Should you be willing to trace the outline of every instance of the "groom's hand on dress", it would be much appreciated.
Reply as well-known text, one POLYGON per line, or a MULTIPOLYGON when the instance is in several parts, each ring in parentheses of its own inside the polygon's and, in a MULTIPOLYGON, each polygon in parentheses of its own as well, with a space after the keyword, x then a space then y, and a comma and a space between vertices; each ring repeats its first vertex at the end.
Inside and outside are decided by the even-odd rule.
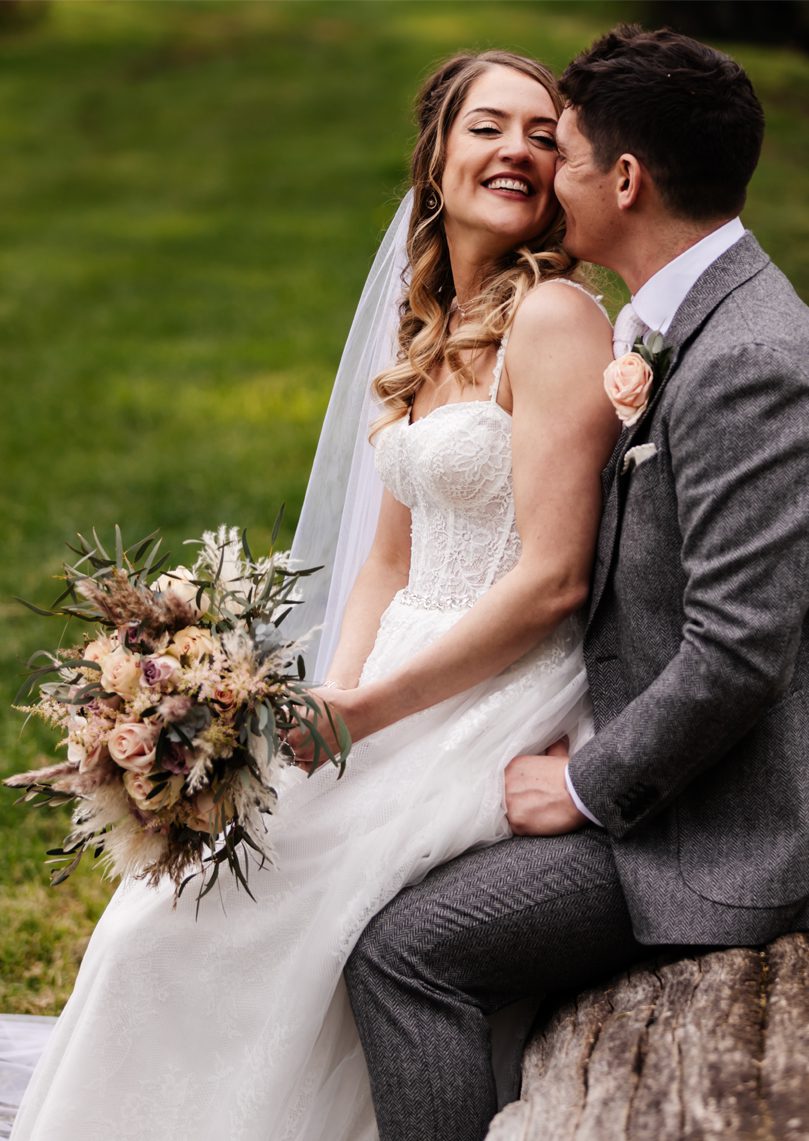
POLYGON ((545 755, 521 755, 514 758, 505 769, 505 795, 508 820, 515 835, 551 836, 575 831, 589 821, 577 808, 569 795, 565 779, 565 769, 569 758, 567 741, 565 739, 550 746, 545 755))

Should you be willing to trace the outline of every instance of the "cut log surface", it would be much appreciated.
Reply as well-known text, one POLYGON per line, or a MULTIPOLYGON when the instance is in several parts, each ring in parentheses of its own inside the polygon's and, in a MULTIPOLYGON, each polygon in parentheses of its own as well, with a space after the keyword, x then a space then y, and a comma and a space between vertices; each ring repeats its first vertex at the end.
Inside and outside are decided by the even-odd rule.
POLYGON ((720 1138, 741 1141, 809 1141, 809 934, 783 936, 765 948, 730 948, 687 958, 661 957, 642 963, 602 987, 593 989, 543 1015, 524 1054, 522 1097, 495 1117, 486 1141, 713 1141, 720 1138))

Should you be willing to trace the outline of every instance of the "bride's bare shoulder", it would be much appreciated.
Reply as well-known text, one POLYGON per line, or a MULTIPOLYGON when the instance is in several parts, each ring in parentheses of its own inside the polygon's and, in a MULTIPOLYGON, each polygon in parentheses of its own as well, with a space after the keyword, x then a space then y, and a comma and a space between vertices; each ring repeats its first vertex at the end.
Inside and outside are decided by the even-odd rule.
POLYGON ((514 317, 506 358, 513 391, 526 386, 529 390, 547 389, 548 385, 560 385, 569 392, 576 388, 596 391, 591 383, 593 375, 600 376, 612 357, 612 327, 604 310, 594 295, 582 286, 559 278, 536 286, 523 298, 514 317))
POLYGON ((512 329, 512 339, 534 341, 537 335, 548 336, 592 335, 598 340, 611 340, 611 327, 608 316, 598 297, 584 285, 566 278, 558 278, 540 283, 531 289, 522 300, 515 314, 512 329))

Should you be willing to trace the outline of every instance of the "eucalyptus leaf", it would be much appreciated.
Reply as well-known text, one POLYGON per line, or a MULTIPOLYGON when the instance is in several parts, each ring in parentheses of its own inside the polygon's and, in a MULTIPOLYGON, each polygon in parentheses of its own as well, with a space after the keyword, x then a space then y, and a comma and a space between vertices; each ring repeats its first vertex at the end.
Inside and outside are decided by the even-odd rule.
POLYGON ((282 504, 273 525, 271 536, 271 545, 274 547, 279 535, 285 511, 285 504, 282 504))

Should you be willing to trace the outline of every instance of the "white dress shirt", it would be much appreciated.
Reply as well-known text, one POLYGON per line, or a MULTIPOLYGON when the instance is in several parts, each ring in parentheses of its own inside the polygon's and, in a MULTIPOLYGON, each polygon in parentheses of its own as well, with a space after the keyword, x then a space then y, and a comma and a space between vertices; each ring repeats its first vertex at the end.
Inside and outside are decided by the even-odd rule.
POLYGON ((689 248, 654 274, 631 298, 631 303, 635 311, 650 329, 665 335, 677 311, 688 293, 705 270, 742 237, 745 231, 739 217, 724 224, 689 248))
MULTIPOLYGON (((650 277, 630 300, 637 315, 651 330, 665 334, 684 299, 703 272, 744 235, 745 230, 738 217, 724 224, 683 252, 650 277)), ((567 789, 577 809, 591 821, 600 826, 601 822, 588 810, 577 794, 566 766, 565 777, 567 789)))

